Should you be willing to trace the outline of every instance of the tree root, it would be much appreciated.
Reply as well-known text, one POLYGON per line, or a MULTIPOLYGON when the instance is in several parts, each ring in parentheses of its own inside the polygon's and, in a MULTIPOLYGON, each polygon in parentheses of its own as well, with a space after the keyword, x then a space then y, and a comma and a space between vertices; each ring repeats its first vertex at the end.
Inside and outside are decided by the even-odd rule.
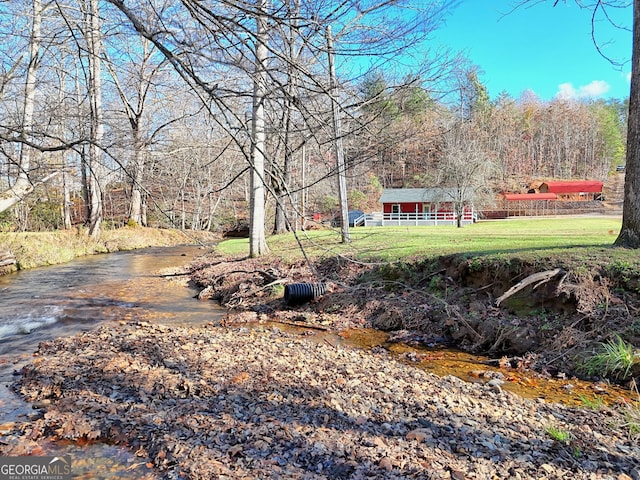
POLYGON ((534 289, 560 275, 566 273, 562 268, 555 268, 557 269, 537 273, 530 275, 512 287, 495 301, 495 306, 499 306, 503 301, 530 285, 536 283, 534 289))

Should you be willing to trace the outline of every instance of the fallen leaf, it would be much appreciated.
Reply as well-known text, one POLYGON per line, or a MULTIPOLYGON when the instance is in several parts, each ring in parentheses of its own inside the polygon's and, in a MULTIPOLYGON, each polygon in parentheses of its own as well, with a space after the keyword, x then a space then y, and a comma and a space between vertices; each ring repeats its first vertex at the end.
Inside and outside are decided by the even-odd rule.
POLYGON ((451 470, 451 478, 454 480, 466 480, 467 478, 463 472, 455 470, 451 470))
POLYGON ((231 381, 234 384, 238 384, 246 382, 250 377, 248 373, 246 372, 241 372, 233 377, 231 381))
POLYGON ((380 461, 378 465, 379 467, 388 471, 392 471, 393 467, 391 460, 387 457, 383 457, 380 461))
POLYGON ((232 456, 233 457, 240 453, 243 449, 242 445, 238 444, 229 448, 228 452, 227 450, 228 455, 232 456))
POLYGON ((429 436, 427 431, 423 429, 417 429, 410 431, 406 436, 407 440, 416 440, 420 443, 422 442, 429 436))

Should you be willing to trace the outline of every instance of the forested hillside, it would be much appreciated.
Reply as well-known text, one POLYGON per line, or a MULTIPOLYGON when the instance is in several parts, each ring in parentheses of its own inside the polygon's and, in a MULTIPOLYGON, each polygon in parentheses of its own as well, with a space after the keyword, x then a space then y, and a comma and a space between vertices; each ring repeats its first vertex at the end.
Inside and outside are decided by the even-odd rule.
POLYGON ((584 178, 604 180, 624 159, 627 100, 589 101, 562 100, 542 101, 525 92, 518 98, 485 90, 481 70, 444 46, 424 50, 424 42, 451 12, 455 2, 441 2, 399 17, 387 2, 370 2, 355 19, 349 1, 334 10, 321 3, 165 2, 161 7, 145 1, 33 0, 1 3, 0 76, 0 224, 2 230, 47 230, 87 224, 96 236, 102 226, 133 224, 222 231, 248 222, 250 207, 262 202, 255 185, 265 183, 265 230, 279 232, 302 226, 302 219, 317 213, 332 215, 339 204, 337 155, 344 154, 348 207, 375 212, 382 187, 453 186, 472 177, 479 201, 489 206, 496 193, 523 190, 533 179, 584 178), (422 59, 411 69, 397 59, 399 50, 406 55, 420 50, 422 59), (335 78, 329 67, 329 57, 335 58, 335 78))

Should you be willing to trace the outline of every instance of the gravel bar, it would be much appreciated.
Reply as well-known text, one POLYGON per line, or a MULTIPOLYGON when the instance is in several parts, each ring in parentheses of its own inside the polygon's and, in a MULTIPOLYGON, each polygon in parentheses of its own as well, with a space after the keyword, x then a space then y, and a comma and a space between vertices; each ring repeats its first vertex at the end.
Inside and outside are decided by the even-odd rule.
POLYGON ((262 329, 210 326, 188 328, 125 322, 41 344, 32 363, 23 368, 15 384, 16 390, 43 413, 20 427, 11 445, 0 445, 0 454, 19 454, 19 439, 90 439, 128 446, 150 461, 166 479, 544 479, 591 479, 640 480, 640 448, 624 426, 624 415, 611 409, 579 409, 522 398, 501 389, 499 384, 471 384, 451 376, 442 378, 377 353, 315 341, 274 328, 262 329))

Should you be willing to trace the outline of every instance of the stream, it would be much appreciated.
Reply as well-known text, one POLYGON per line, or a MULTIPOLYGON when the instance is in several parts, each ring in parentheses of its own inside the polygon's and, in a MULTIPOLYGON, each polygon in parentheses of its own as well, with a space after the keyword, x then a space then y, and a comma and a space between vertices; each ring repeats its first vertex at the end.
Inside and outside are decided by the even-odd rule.
MULTIPOLYGON (((86 331, 108 322, 125 321, 141 321, 180 326, 197 326, 209 323, 219 324, 227 312, 213 302, 194 300, 197 291, 189 287, 184 276, 171 276, 172 269, 185 265, 202 252, 198 247, 185 246, 141 250, 88 257, 63 265, 32 269, 0 277, 0 436, 14 424, 36 415, 33 409, 10 390, 9 385, 14 380, 14 372, 31 360, 39 342, 86 331)), ((586 398, 594 402, 611 403, 630 393, 607 385, 598 385, 567 378, 546 378, 524 370, 489 365, 489 359, 438 347, 428 348, 404 342, 392 342, 387 333, 371 330, 348 331, 337 334, 283 324, 255 324, 256 329, 277 328, 315 341, 346 345, 374 351, 412 364, 441 376, 451 374, 468 381, 487 382, 498 379, 501 387, 522 396, 574 405, 583 405, 586 398)), ((155 472, 146 466, 147 460, 124 448, 100 443, 83 444, 59 443, 41 446, 41 455, 71 455, 74 463, 74 478, 123 478, 127 479, 158 478, 155 472)))
MULTIPOLYGON (((0 277, 0 435, 14 423, 35 414, 33 409, 7 387, 14 380, 14 372, 30 361, 40 342, 89 330, 108 322, 127 320, 151 321, 169 325, 195 326, 210 322, 219 322, 226 312, 213 302, 201 302, 193 299, 197 291, 187 286, 185 277, 162 277, 158 273, 187 264, 202 251, 197 247, 156 248, 86 257, 66 264, 25 270, 0 277)), ((74 478, 122 478, 131 479, 156 478, 155 474, 145 466, 145 461, 124 448, 103 444, 80 445, 68 444, 42 445, 41 455, 72 455, 74 478)))

